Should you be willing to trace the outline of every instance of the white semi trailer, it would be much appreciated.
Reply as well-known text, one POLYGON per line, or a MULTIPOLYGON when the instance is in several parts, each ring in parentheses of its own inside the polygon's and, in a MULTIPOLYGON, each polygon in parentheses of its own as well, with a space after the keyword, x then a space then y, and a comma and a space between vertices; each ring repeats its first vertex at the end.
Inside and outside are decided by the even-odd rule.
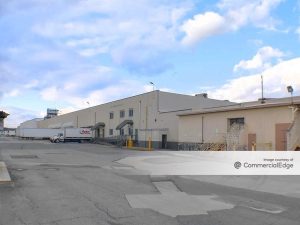
POLYGON ((59 133, 63 132, 63 129, 42 128, 41 128, 19 128, 17 134, 19 137, 29 139, 49 139, 53 136, 58 134, 59 133))
POLYGON ((92 139, 92 132, 90 128, 64 128, 62 132, 58 133, 52 137, 50 138, 51 142, 57 143, 62 142, 79 142, 88 141, 92 139))

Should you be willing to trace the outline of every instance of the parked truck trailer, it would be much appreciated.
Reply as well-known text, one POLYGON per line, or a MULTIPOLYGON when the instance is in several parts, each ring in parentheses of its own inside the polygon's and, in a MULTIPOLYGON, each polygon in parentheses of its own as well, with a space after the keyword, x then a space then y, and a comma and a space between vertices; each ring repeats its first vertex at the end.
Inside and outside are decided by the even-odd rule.
POLYGON ((92 139, 92 132, 90 128, 65 128, 64 127, 63 132, 58 133, 52 137, 50 138, 51 142, 57 143, 62 142, 79 142, 88 141, 92 139))
POLYGON ((63 129, 42 128, 41 128, 19 128, 18 132, 18 136, 22 138, 31 139, 51 139, 49 138, 57 134, 63 132, 63 129))

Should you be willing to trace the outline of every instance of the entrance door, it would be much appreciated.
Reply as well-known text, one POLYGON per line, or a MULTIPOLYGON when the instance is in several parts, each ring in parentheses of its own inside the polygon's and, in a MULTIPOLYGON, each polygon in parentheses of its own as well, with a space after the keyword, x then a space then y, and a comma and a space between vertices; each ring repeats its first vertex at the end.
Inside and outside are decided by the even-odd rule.
POLYGON ((168 135, 164 134, 162 136, 162 149, 166 149, 167 147, 167 136, 168 135))
POLYGON ((99 131, 99 136, 100 138, 104 138, 104 130, 105 132, 104 128, 100 128, 99 131))
POLYGON ((287 139, 286 134, 287 136, 287 131, 291 124, 289 123, 280 123, 275 125, 275 149, 279 151, 282 151, 287 150, 287 139))
POLYGON ((100 127, 101 128, 97 128, 95 131, 95 137, 98 138, 104 138, 104 128, 100 127))

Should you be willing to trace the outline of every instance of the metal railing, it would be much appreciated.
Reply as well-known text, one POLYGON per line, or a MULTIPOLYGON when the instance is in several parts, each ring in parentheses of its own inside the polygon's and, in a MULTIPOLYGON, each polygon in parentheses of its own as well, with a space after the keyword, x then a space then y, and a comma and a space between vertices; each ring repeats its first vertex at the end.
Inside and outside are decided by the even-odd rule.
POLYGON ((225 143, 189 143, 183 142, 178 144, 177 149, 179 151, 234 151, 232 150, 241 151, 245 151, 247 150, 247 146, 245 145, 241 145, 241 144, 234 146, 234 148, 233 149, 231 145, 229 146, 225 143))
POLYGON ((290 128, 287 133, 287 149, 290 150, 294 150, 299 144, 300 146, 300 114, 299 112, 295 112, 294 119, 292 126, 290 128))
POLYGON ((108 144, 115 145, 119 147, 125 146, 126 142, 129 138, 132 138, 132 135, 115 135, 117 136, 113 136, 102 138, 94 138, 92 142, 94 143, 103 144, 108 144))
POLYGON ((178 148, 176 148, 180 151, 225 151, 226 149, 226 143, 187 143, 183 142, 178 144, 178 148))

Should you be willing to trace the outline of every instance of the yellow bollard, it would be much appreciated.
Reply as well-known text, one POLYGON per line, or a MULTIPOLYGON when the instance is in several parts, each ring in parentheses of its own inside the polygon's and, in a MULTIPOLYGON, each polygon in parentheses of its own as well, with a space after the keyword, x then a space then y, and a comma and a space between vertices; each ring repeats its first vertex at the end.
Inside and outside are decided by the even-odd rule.
POLYGON ((150 136, 148 139, 148 150, 150 151, 152 147, 151 144, 152 146, 152 141, 150 136))
POLYGON ((252 142, 252 149, 250 150, 255 151, 256 151, 256 143, 254 142, 252 142))
POLYGON ((131 148, 133 147, 133 142, 130 136, 128 142, 128 147, 131 148))

